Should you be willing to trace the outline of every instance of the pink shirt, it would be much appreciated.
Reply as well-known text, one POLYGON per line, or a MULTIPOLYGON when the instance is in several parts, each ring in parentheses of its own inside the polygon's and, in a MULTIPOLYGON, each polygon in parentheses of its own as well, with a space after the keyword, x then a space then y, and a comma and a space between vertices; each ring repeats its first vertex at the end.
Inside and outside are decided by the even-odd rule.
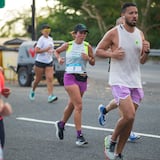
POLYGON ((2 72, 0 70, 0 94, 1 92, 4 87, 4 76, 2 72))

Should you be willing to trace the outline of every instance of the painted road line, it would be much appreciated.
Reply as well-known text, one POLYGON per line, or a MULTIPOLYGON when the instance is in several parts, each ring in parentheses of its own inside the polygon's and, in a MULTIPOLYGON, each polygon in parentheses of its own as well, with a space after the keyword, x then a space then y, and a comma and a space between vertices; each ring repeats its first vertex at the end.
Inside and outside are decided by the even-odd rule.
MULTIPOLYGON (((18 117, 15 119, 19 120, 24 121, 34 122, 46 124, 55 124, 55 122, 53 121, 49 121, 36 119, 23 117, 18 117)), ((113 129, 106 128, 96 127, 86 125, 82 125, 82 128, 94 130, 105 131, 113 132, 113 129)), ((157 138, 160 139, 160 135, 146 134, 145 133, 133 132, 141 136, 153 138, 157 138)), ((72 127, 76 126, 74 124, 66 123, 66 126, 72 127)))

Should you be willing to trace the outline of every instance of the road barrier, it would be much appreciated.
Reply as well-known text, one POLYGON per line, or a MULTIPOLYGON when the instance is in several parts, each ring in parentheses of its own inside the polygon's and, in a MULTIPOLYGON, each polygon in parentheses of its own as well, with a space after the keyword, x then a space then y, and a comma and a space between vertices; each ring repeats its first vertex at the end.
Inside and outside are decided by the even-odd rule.
POLYGON ((160 56, 160 49, 151 49, 150 52, 149 56, 160 56))

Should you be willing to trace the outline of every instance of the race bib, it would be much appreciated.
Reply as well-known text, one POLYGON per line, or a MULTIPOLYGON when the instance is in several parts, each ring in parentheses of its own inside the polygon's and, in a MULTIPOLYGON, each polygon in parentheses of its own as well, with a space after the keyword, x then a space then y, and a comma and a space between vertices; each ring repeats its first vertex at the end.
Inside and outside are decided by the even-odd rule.
POLYGON ((66 71, 68 72, 75 73, 82 72, 82 68, 81 64, 68 64, 66 67, 66 71))

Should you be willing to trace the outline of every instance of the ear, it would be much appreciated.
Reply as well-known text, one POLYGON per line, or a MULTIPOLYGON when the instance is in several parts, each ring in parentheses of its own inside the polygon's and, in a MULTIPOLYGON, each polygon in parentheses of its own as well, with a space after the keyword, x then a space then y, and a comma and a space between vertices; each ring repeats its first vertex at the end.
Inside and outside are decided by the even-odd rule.
POLYGON ((121 13, 121 17, 123 18, 124 17, 124 13, 121 13))

